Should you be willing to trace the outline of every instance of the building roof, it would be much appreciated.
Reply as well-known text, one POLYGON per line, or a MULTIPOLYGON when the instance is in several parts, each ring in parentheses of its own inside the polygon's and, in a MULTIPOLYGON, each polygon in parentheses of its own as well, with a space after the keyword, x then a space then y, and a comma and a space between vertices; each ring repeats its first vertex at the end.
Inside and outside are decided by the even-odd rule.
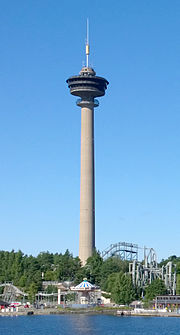
POLYGON ((73 290, 81 291, 82 290, 91 290, 95 289, 95 286, 86 280, 82 280, 84 281, 82 282, 78 285, 74 287, 70 288, 73 290))

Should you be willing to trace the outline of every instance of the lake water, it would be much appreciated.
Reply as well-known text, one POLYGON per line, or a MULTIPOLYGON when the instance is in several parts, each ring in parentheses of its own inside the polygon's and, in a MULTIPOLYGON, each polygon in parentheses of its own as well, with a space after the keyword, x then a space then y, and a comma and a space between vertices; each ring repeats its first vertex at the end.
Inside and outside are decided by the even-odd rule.
POLYGON ((142 335, 176 335, 180 334, 180 318, 150 317, 122 317, 106 315, 91 315, 78 314, 74 315, 59 315, 37 316, 29 316, 7 317, 0 317, 0 335, 101 335, 142 335))

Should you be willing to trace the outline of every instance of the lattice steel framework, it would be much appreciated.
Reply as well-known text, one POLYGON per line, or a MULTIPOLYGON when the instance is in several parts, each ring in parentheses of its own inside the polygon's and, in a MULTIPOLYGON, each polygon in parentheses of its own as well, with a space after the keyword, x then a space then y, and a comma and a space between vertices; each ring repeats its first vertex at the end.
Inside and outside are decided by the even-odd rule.
POLYGON ((108 257, 116 256, 123 260, 133 261, 134 260, 138 260, 138 246, 139 245, 130 243, 122 242, 117 242, 119 243, 112 244, 101 253, 102 258, 105 259, 110 258, 108 257))
POLYGON ((4 284, 0 284, 0 287, 4 287, 4 289, 3 294, 0 295, 4 301, 9 302, 9 303, 13 301, 17 301, 15 300, 19 297, 23 297, 23 299, 28 296, 27 294, 23 292, 11 283, 2 283, 4 284))
POLYGON ((159 267, 157 263, 157 258, 155 250, 152 248, 148 248, 144 247, 144 258, 143 262, 139 262, 136 260, 129 264, 129 272, 132 278, 133 285, 142 289, 142 295, 144 290, 155 279, 159 279, 163 280, 167 288, 168 293, 171 294, 175 295, 176 293, 176 265, 171 262, 168 262, 165 266, 159 267))

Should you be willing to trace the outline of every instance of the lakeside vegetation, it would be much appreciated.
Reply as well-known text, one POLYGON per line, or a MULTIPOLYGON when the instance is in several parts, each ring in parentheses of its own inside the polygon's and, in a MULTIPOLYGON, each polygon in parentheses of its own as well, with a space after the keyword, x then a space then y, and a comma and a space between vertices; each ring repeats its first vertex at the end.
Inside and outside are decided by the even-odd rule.
MULTIPOLYGON (((98 252, 94 252, 93 256, 88 259, 86 264, 83 268, 78 257, 74 257, 68 250, 63 254, 45 252, 41 252, 37 257, 25 255, 21 251, 15 252, 13 249, 11 252, 5 251, 0 251, 0 283, 11 282, 28 294, 32 301, 37 292, 42 290, 42 281, 55 281, 62 282, 67 281, 74 285, 78 284, 85 278, 92 283, 101 287, 102 291, 107 292, 106 297, 110 297, 116 304, 128 304, 133 300, 141 298, 142 293, 141 290, 133 287, 130 275, 128 274, 129 262, 127 261, 123 261, 117 257, 113 257, 103 260, 98 252)), ((158 294, 166 294, 166 288, 162 280, 157 279, 150 285, 146 288, 145 295, 145 301, 150 301, 158 294)), ((177 294, 180 294, 180 257, 172 256, 166 260, 162 260, 160 266, 165 265, 169 260, 176 264, 177 270, 177 294)), ((49 293, 58 289, 52 286, 47 288, 49 293)))

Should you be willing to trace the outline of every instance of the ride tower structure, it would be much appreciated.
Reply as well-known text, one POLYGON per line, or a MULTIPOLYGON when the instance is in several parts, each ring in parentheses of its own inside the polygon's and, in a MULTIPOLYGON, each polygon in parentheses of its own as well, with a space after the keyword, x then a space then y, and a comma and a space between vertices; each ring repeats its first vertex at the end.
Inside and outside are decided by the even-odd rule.
POLYGON ((79 248, 79 257, 83 265, 85 265, 87 260, 92 254, 95 247, 95 174, 94 151, 94 108, 99 106, 99 103, 96 97, 104 96, 109 82, 104 78, 97 76, 93 68, 89 66, 89 55, 90 51, 89 42, 89 32, 88 21, 87 23, 86 57, 86 66, 83 67, 78 75, 71 77, 66 81, 72 95, 79 97, 77 100, 77 106, 81 107, 81 162, 80 185, 80 225, 79 248))

